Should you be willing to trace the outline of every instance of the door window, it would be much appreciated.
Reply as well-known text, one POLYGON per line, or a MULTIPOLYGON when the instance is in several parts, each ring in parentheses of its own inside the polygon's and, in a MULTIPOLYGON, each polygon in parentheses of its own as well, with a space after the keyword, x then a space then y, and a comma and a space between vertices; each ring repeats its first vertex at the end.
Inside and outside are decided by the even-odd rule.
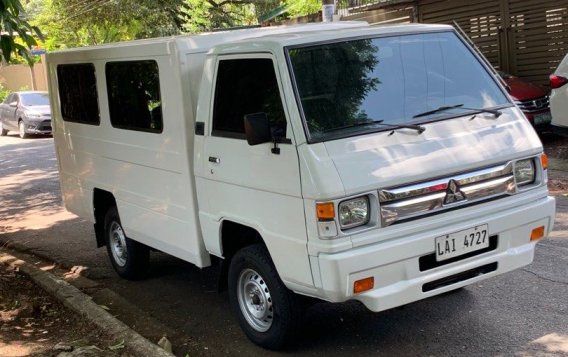
POLYGON ((218 67, 213 114, 212 135, 226 137, 245 139, 244 116, 251 113, 265 112, 269 121, 274 137, 286 137, 286 121, 283 108, 273 63, 271 59, 240 59, 220 60, 218 67))
POLYGON ((15 94, 10 94, 6 99, 4 102, 6 104, 10 104, 13 100, 14 102, 15 96, 15 94))

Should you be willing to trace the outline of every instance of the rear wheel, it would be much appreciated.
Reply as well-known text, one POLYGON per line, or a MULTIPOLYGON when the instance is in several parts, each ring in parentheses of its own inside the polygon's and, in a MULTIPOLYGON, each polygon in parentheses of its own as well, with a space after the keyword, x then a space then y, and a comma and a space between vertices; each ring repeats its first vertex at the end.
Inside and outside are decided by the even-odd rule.
POLYGON ((23 121, 19 121, 18 126, 19 130, 19 134, 20 138, 24 139, 28 137, 28 135, 25 130, 25 125, 23 121))
POLYGON ((267 251, 262 245, 253 245, 244 248, 237 252, 231 261, 229 269, 229 295, 231 306, 238 319, 240 325, 249 339, 259 346, 270 349, 279 349, 292 340, 298 326, 300 318, 300 305, 298 301, 298 297, 285 286, 279 277, 267 251))
POLYGON ((116 207, 110 207, 105 216, 104 231, 107 250, 114 269, 120 277, 131 280, 136 280, 144 277, 148 269, 149 257, 149 250, 147 246, 132 240, 126 236, 121 224, 119 215, 116 207))
POLYGON ((0 136, 6 136, 8 132, 8 130, 6 130, 3 126, 3 124, 0 120, 0 136))

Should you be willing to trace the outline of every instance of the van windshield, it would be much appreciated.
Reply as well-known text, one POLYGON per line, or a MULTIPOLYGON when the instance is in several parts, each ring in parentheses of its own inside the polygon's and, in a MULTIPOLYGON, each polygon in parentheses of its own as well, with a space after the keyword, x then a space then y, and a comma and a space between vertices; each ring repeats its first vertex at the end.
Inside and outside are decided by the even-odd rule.
POLYGON ((471 52, 453 32, 430 33, 361 39, 289 48, 287 52, 291 65, 295 83, 310 141, 322 141, 384 130, 392 130, 393 125, 417 124, 456 116, 456 114, 467 114, 468 109, 488 109, 511 104, 492 77, 471 52), (437 111, 437 107, 454 107, 437 111))

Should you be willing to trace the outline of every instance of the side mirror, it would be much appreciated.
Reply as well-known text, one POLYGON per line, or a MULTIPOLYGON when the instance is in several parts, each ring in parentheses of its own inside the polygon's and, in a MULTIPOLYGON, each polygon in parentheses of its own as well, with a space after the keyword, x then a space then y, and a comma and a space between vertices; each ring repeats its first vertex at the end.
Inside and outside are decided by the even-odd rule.
POLYGON ((248 144, 252 146, 262 144, 268 142, 272 142, 272 137, 269 122, 265 112, 260 112, 258 113, 245 114, 244 118, 244 122, 245 134, 248 144))
POLYGON ((9 105, 11 107, 17 107, 18 103, 17 101, 12 101, 14 102, 10 102, 9 105))

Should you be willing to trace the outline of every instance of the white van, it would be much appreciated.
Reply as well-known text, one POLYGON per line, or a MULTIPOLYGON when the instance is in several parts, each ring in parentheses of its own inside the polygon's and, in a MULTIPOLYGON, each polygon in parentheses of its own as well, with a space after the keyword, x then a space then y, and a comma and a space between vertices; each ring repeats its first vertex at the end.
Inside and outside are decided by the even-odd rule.
POLYGON ((223 281, 228 285, 230 302, 247 337, 265 348, 281 348, 296 332, 301 313, 300 294, 331 302, 358 300, 373 311, 381 311, 453 290, 532 263, 536 241, 546 236, 552 227, 556 204, 547 191, 547 162, 540 140, 488 66, 451 27, 438 25, 404 25, 372 27, 359 23, 333 23, 243 30, 121 43, 50 53, 48 61, 55 141, 66 209, 93 222, 99 247, 106 244, 114 269, 124 278, 140 278, 147 269, 150 249, 160 250, 204 268, 221 260, 223 281))

